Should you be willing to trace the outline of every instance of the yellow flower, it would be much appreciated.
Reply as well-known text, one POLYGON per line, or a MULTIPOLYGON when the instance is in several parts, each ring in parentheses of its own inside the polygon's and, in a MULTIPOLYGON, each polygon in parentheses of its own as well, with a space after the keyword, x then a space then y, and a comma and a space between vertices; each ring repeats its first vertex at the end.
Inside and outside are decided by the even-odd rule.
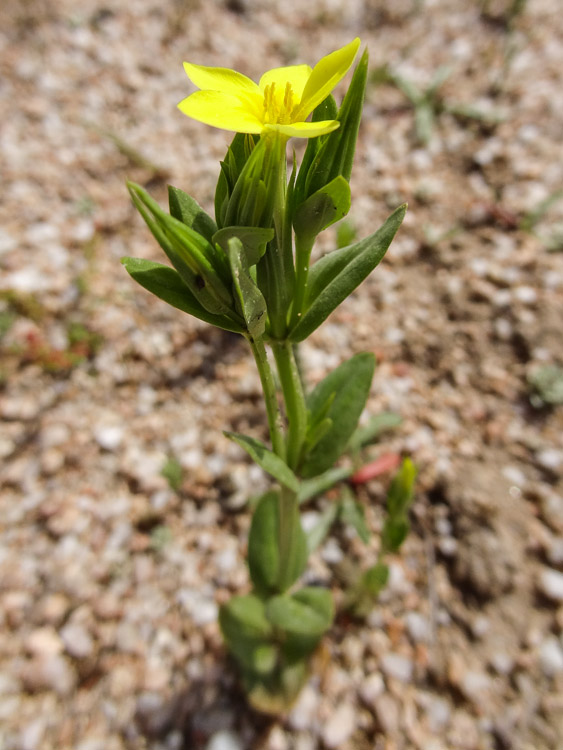
POLYGON ((189 79, 200 89, 178 104, 180 110, 188 116, 211 126, 241 133, 263 134, 274 131, 287 137, 301 137, 310 138, 329 133, 340 126, 337 120, 306 122, 307 117, 331 92, 351 67, 360 44, 360 39, 356 38, 351 43, 321 59, 312 70, 307 64, 272 69, 263 75, 258 84, 242 74, 226 68, 201 66, 185 62, 184 67, 189 79))

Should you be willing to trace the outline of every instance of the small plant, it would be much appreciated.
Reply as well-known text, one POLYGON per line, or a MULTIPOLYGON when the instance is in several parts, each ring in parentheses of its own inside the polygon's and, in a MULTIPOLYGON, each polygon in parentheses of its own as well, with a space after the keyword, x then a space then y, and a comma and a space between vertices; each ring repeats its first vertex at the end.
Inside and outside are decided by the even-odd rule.
MULTIPOLYGON (((345 244, 311 265, 311 252, 318 234, 347 215, 351 201, 349 184, 367 77, 368 53, 363 53, 339 108, 330 93, 353 65, 361 41, 357 39, 324 58, 312 69, 305 64, 266 71, 258 84, 236 71, 184 63, 187 74, 198 89, 178 105, 183 113, 204 123, 236 132, 221 166, 215 194, 215 218, 206 213, 192 197, 170 185, 168 214, 138 184, 128 183, 133 202, 173 266, 127 257, 122 261, 130 275, 145 288, 173 306, 211 324, 245 337, 253 354, 263 389, 271 445, 247 435, 225 431, 273 480, 272 488, 255 502, 248 542, 248 566, 253 591, 233 598, 221 607, 219 621, 226 645, 239 666, 251 705, 266 713, 280 713, 290 708, 307 676, 309 658, 334 619, 334 604, 328 587, 299 584, 311 551, 322 542, 336 520, 353 527, 364 542, 370 537, 362 506, 345 486, 321 517, 319 526, 306 534, 301 523, 300 506, 348 478, 358 484, 381 471, 358 476, 360 450, 398 422, 397 415, 381 415, 359 429, 358 424, 369 394, 375 366, 373 353, 358 353, 331 372, 310 391, 303 381, 297 358, 297 345, 311 335, 381 261, 405 215, 406 205, 399 206, 378 230, 361 241, 349 230, 345 244), (307 146, 299 166, 295 162, 288 177, 286 147, 290 137, 307 138, 307 146), (271 349, 276 377, 266 348, 271 349), (344 454, 349 462, 335 466, 344 454)), ((379 560, 354 582, 346 605, 358 614, 368 609, 388 576, 383 555, 397 551, 408 530, 407 517, 416 471, 407 458, 391 486, 379 560)), ((171 458, 162 470, 172 487, 180 483, 182 475, 171 458)), ((395 456, 387 468, 399 465, 395 456)))
POLYGON ((451 74, 450 68, 446 66, 439 67, 426 88, 420 89, 411 81, 391 70, 386 65, 377 69, 372 76, 373 83, 377 85, 390 84, 402 92, 414 109, 414 121, 416 140, 422 145, 426 146, 431 140, 437 120, 442 114, 447 113, 460 120, 474 120, 489 124, 497 124, 501 119, 498 114, 491 112, 486 112, 472 106, 464 105, 446 98, 441 93, 441 88, 451 74))

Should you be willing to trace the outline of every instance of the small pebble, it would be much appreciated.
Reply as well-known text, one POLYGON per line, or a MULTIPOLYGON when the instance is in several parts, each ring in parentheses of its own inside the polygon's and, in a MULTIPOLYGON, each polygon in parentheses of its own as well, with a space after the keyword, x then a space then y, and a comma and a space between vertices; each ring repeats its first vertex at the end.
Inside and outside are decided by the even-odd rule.
POLYGON ((384 681, 380 673, 376 672, 367 677, 361 684, 359 688, 359 694, 363 701, 369 706, 374 706, 377 698, 385 691, 385 686, 384 681))
POLYGON ((408 613, 405 618, 406 626, 410 637, 414 643, 427 643, 431 640, 432 634, 430 623, 427 618, 419 613, 413 611, 408 613))
POLYGON ((375 706, 375 713, 380 726, 386 734, 392 735, 396 734, 399 728, 399 707, 395 699, 386 692, 377 698, 375 706))
POLYGON ((381 668, 387 676, 398 680, 404 683, 408 683, 411 681, 413 673, 413 663, 411 659, 400 654, 393 653, 391 652, 384 655, 381 660, 381 668))
POLYGON ((319 700, 319 695, 310 685, 306 685, 301 691, 299 697, 288 718, 289 725, 295 730, 304 730, 309 728, 313 723, 316 716, 319 700))
POLYGON ((350 736, 354 731, 357 722, 354 707, 347 703, 342 703, 329 718, 322 731, 322 738, 324 743, 327 748, 339 748, 350 736))
POLYGON ((550 599, 559 602, 563 602, 563 573, 550 568, 544 568, 540 574, 538 583, 541 593, 550 599))
POLYGON ((75 623, 69 623, 61 629, 60 634, 68 653, 72 656, 78 659, 86 658, 92 654, 94 650, 94 644, 92 638, 88 632, 81 624, 75 623))
POLYGON ((239 736, 230 730, 222 730, 212 735, 206 746, 206 750, 244 750, 243 744, 239 736))
POLYGON ((552 677, 563 672, 563 648, 558 639, 553 635, 544 640, 539 649, 539 664, 544 674, 548 677, 552 677))

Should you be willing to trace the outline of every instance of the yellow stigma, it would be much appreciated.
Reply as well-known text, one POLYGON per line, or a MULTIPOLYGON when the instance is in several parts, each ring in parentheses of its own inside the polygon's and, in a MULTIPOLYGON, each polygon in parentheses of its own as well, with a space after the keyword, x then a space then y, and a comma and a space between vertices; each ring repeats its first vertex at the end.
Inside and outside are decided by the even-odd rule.
POLYGON ((264 92, 264 100, 263 104, 264 110, 264 124, 288 124, 292 122, 292 115, 294 107, 294 95, 290 81, 286 83, 285 91, 282 99, 276 92, 276 84, 273 82, 265 87, 264 92))

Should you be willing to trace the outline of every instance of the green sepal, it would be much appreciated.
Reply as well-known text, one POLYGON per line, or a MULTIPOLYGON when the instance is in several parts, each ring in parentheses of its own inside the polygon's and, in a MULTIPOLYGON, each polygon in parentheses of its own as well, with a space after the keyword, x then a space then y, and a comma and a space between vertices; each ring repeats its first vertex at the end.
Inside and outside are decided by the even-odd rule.
POLYGON ((360 353, 343 363, 318 384, 307 399, 307 405, 311 415, 310 419, 313 424, 317 421, 315 416, 320 412, 325 414, 332 422, 331 427, 305 458, 301 470, 301 475, 306 478, 316 476, 328 470, 342 454, 355 429, 368 397, 375 366, 375 359, 372 353, 360 353), (328 412, 326 412, 326 403, 332 399, 328 412))
POLYGON ((245 450, 258 465, 282 484, 294 492, 297 492, 299 488, 299 481, 291 469, 287 465, 284 460, 267 448, 263 443, 256 439, 242 434, 224 431, 224 435, 236 443, 245 450))
POLYGON ((216 223, 201 207, 191 196, 178 188, 168 185, 169 210, 171 215, 204 237, 208 242, 212 243, 212 238, 217 229, 216 223))
POLYGON ((295 209, 293 220, 294 231, 300 242, 307 246, 312 244, 319 233, 341 219, 349 212, 351 203, 351 196, 349 184, 343 176, 337 176, 329 183, 315 192, 295 209))
POLYGON ((307 554, 307 540, 301 525, 298 511, 295 507, 287 525, 293 542, 291 549, 292 559, 285 567, 286 572, 282 574, 282 567, 280 557, 280 496, 278 492, 272 491, 264 495, 253 514, 248 543, 248 560, 250 576, 257 592, 263 597, 286 590, 298 579, 305 569, 307 554))
POLYGON ((245 321, 248 332, 252 338, 256 339, 262 336, 265 330, 267 315, 266 301, 250 273, 250 265, 247 259, 247 254, 239 238, 233 237, 228 242, 228 256, 233 282, 234 289, 237 297, 237 308, 245 321))
POLYGON ((258 673, 262 673, 271 670, 275 664, 277 651, 272 642, 273 629, 265 614, 264 602, 256 595, 251 594, 243 596, 236 596, 221 606, 219 613, 219 624, 227 646, 237 661, 245 668, 258 673))
POLYGON ((120 260, 132 278, 148 291, 174 307, 224 330, 243 334, 246 330, 243 325, 226 316, 213 314, 206 310, 193 295, 176 270, 165 265, 144 259, 124 257, 120 260))
POLYGON ((370 236, 351 246, 329 253, 312 266, 309 274, 308 289, 304 313, 290 332, 288 337, 295 342, 303 341, 359 286, 383 258, 405 215, 407 206, 403 204, 390 215, 382 227, 370 236))
POLYGON ((223 253, 211 245, 206 239, 182 222, 163 211, 156 201, 152 199, 144 189, 134 183, 129 182, 128 187, 132 200, 151 231, 193 295, 209 313, 228 315, 233 311, 234 301, 229 287, 230 283, 228 267, 223 253))
POLYGON ((365 50, 354 72, 350 85, 339 110, 337 118, 341 126, 327 136, 307 172, 306 184, 303 196, 304 200, 326 185, 339 175, 349 182, 351 174, 356 144, 364 101, 367 78, 368 54, 365 50))
POLYGON ((308 636, 320 636, 330 628, 334 617, 334 607, 332 597, 329 590, 317 587, 305 587, 290 595, 284 594, 270 598, 266 603, 265 610, 266 617, 273 626, 292 634, 308 636))
POLYGON ((269 229, 257 227, 235 226, 225 227, 215 232, 212 238, 212 242, 219 245, 228 254, 228 248, 229 240, 235 238, 241 241, 245 251, 248 266, 256 265, 265 252, 267 243, 274 237, 274 228, 269 229))
POLYGON ((216 222, 218 228, 224 227, 229 199, 236 183, 258 140, 258 136, 236 133, 228 149, 224 161, 220 162, 221 169, 216 188, 214 201, 216 222))
MULTIPOLYGON (((292 198, 292 206, 298 206, 306 199, 305 188, 308 173, 317 153, 328 136, 321 136, 316 138, 307 139, 307 146, 303 155, 298 175, 295 182, 294 194, 292 198)), ((311 119, 313 122, 329 120, 336 120, 338 116, 338 108, 334 98, 331 94, 313 110, 311 119)))

